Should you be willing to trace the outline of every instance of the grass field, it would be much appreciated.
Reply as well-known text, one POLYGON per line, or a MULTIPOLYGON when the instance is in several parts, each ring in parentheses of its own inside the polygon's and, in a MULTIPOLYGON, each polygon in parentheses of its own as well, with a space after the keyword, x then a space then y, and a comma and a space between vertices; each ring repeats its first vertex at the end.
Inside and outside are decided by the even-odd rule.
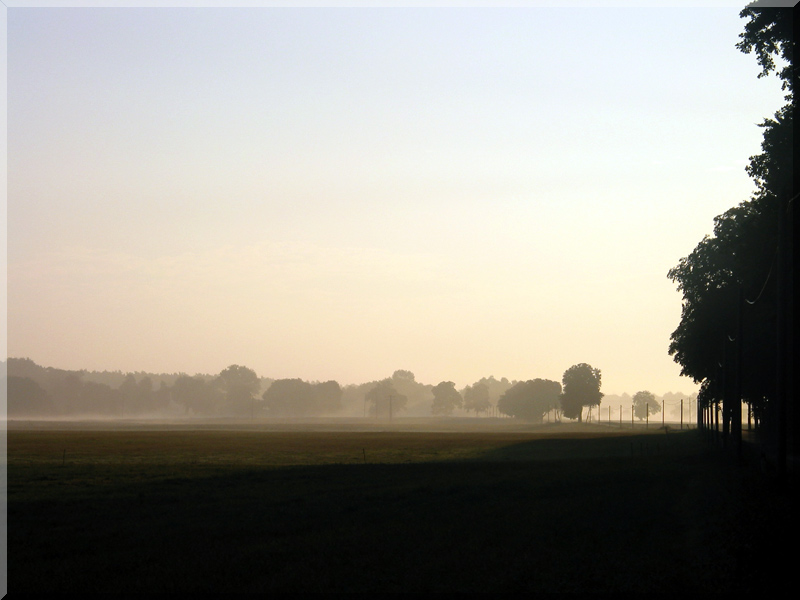
POLYGON ((755 470, 737 467, 695 431, 628 430, 603 426, 521 426, 511 421, 474 424, 421 420, 382 425, 339 422, 293 423, 289 422, 174 424, 108 423, 10 423, 8 434, 8 592, 140 593, 165 592, 536 592, 746 592, 772 585, 780 576, 781 563, 771 541, 782 514, 788 514, 788 499, 767 489, 755 470))

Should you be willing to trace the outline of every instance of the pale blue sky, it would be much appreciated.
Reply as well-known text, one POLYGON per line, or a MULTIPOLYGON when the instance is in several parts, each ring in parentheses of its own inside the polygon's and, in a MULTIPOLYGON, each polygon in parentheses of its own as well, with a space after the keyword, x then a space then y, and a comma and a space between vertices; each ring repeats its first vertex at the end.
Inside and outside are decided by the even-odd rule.
POLYGON ((233 363, 249 365, 261 376, 363 382, 409 368, 425 383, 453 380, 460 387, 488 375, 513 379, 559 378, 570 365, 585 361, 601 369, 606 393, 694 391, 667 353, 669 336, 680 320, 680 297, 665 274, 713 228, 713 217, 749 196, 753 187, 743 168, 761 144, 760 122, 782 106, 782 93, 776 78, 757 80, 757 62, 734 48, 744 24, 735 8, 536 8, 8 9, 8 354, 63 368, 215 373, 233 363))

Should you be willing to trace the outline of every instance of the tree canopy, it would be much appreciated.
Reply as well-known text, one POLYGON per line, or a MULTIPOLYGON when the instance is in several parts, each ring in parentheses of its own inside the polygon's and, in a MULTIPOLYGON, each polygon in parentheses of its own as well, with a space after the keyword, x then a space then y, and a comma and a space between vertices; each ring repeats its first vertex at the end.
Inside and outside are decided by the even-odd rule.
POLYGON ((661 412, 661 407, 656 400, 655 395, 648 391, 639 391, 633 397, 633 406, 634 416, 641 421, 647 418, 648 414, 651 415, 661 412))
POLYGON ((382 418, 390 418, 406 408, 408 399, 405 395, 401 394, 395 389, 392 379, 384 379, 371 388, 365 395, 365 401, 368 405, 368 409, 369 415, 382 418))
POLYGON ((776 369, 780 313, 781 283, 791 279, 791 217, 792 204, 790 198, 794 192, 793 145, 793 120, 794 44, 791 9, 748 7, 739 14, 748 20, 736 48, 745 53, 754 52, 762 69, 759 78, 776 71, 782 82, 788 103, 759 125, 763 130, 762 152, 751 157, 746 170, 755 183, 755 191, 750 198, 715 218, 713 233, 704 237, 693 251, 667 273, 683 296, 681 321, 671 336, 669 352, 681 366, 681 373, 701 384, 699 399, 702 405, 733 397, 733 383, 743 399, 751 403, 757 413, 766 409, 776 398, 776 369))
POLYGON ((603 395, 600 391, 601 381, 601 371, 585 363, 579 363, 566 370, 562 378, 563 392, 560 398, 563 415, 567 418, 582 420, 582 411, 585 406, 598 406, 603 395))
POLYGON ((330 415, 340 411, 342 407, 342 389, 336 381, 330 381, 314 384, 298 379, 280 379, 273 382, 262 396, 265 410, 269 416, 287 416, 300 417, 330 415))
POLYGON ((431 389, 434 396, 431 409, 433 415, 443 415, 447 416, 451 415, 456 408, 460 408, 463 404, 463 399, 461 395, 455 388, 455 383, 451 381, 442 381, 431 389))
POLYGON ((252 412, 254 399, 260 388, 260 381, 254 370, 247 367, 233 364, 221 372, 215 381, 218 388, 223 392, 227 406, 227 412, 239 414, 252 412))
POLYGON ((178 405, 183 406, 185 412, 191 412, 195 415, 209 415, 214 413, 222 399, 222 393, 214 386, 205 381, 202 377, 196 376, 180 375, 171 388, 172 398, 178 405))
POLYGON ((502 395, 498 402, 498 410, 502 413, 523 420, 535 422, 542 422, 544 415, 551 410, 558 408, 562 389, 562 385, 555 381, 539 379, 517 382, 502 395))
POLYGON ((470 411, 475 411, 475 413, 484 412, 488 411, 491 405, 490 400, 489 387, 485 384, 480 382, 467 387, 463 390, 462 395, 464 402, 464 409, 470 411))
POLYGON ((755 52, 758 63, 762 68, 759 78, 766 76, 777 69, 775 61, 778 57, 784 61, 784 66, 778 71, 778 75, 782 82, 782 88, 788 91, 786 99, 791 102, 793 91, 793 85, 796 75, 793 62, 795 43, 793 32, 793 15, 791 9, 769 8, 763 8, 754 3, 740 11, 740 18, 750 18, 744 28, 744 32, 739 35, 741 41, 735 46, 745 54, 755 52))
POLYGON ((29 377, 9 376, 6 381, 8 402, 7 407, 8 417, 22 417, 44 415, 53 412, 53 405, 49 394, 35 381, 29 377))

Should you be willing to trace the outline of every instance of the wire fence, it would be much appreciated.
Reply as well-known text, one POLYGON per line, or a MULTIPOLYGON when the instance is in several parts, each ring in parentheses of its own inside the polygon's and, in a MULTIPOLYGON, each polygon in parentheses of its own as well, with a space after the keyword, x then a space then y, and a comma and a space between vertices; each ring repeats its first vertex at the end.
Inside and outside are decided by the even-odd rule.
POLYGON ((599 406, 588 408, 584 421, 600 424, 606 424, 623 428, 652 428, 664 427, 684 429, 697 428, 696 399, 690 398, 684 400, 668 402, 664 401, 648 404, 638 411, 635 405, 599 406))

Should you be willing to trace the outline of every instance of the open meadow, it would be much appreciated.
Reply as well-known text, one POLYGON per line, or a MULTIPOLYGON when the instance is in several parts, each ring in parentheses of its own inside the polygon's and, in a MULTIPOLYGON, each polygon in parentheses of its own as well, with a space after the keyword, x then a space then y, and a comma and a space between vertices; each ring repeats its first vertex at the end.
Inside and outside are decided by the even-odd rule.
POLYGON ((8 422, 8 582, 10 592, 138 593, 165 592, 550 592, 753 592, 778 580, 777 550, 767 544, 789 500, 768 490, 756 469, 738 467, 698 432, 589 425, 525 425, 509 419, 400 419, 388 424, 365 420, 223 422, 8 422))

